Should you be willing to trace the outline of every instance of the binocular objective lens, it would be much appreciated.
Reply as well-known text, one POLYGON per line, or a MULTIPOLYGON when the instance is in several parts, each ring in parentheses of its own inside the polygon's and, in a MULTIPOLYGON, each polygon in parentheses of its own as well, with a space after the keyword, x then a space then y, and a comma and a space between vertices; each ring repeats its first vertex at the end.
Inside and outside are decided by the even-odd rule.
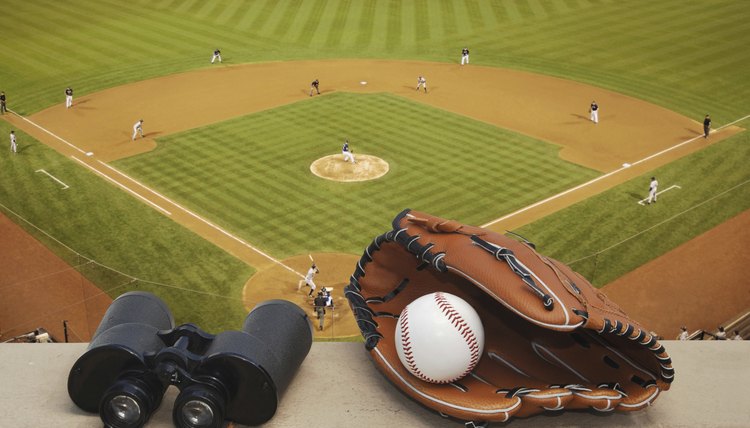
POLYGON ((137 401, 130 397, 125 395, 117 395, 110 400, 109 404, 110 410, 110 414, 121 422, 127 424, 132 424, 139 420, 141 415, 141 410, 137 401))
POLYGON ((182 409, 183 421, 186 422, 186 426, 192 428, 211 427, 214 421, 214 414, 211 406, 204 402, 199 400, 190 400, 183 405, 182 409))

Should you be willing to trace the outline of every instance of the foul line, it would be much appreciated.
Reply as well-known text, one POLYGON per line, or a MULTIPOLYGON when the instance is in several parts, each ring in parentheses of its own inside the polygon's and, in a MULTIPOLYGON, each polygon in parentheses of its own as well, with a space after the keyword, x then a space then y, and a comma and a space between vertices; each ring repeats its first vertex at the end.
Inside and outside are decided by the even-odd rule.
POLYGON ((70 143, 64 139, 55 134, 32 121, 18 114, 12 110, 8 110, 8 111, 30 124, 46 133, 64 143, 70 147, 85 155, 89 155, 85 151, 70 143))
POLYGON ((170 216, 173 215, 169 211, 156 204, 123 184, 117 181, 79 159, 71 155, 71 159, 72 158, 84 166, 102 177, 106 179, 135 196, 152 206, 158 210, 170 216))
MULTIPOLYGON (((682 188, 678 185, 673 185, 659 192, 655 193, 655 196, 657 196, 670 190, 675 188, 680 189, 682 188)), ((649 199, 648 197, 636 202, 640 205, 645 205, 645 202, 649 199)))
POLYGON ((749 179, 724 191, 689 208, 666 219, 619 242, 587 256, 565 263, 565 264, 570 265, 589 258, 594 257, 616 247, 637 237, 657 227, 673 220, 718 198, 740 187, 750 183, 749 179))
MULTIPOLYGON (((668 148, 627 165, 602 175, 584 183, 542 200, 523 208, 479 226, 485 228, 499 222, 507 219, 561 197, 580 189, 586 187, 638 164, 642 163, 664 154, 703 137, 698 135, 668 148)), ((726 124, 716 129, 710 132, 715 133, 725 128, 733 125, 750 117, 750 114, 726 124)))
POLYGON ((217 231, 247 247, 276 264, 301 277, 305 277, 302 274, 249 243, 208 220, 195 213, 189 209, 179 204, 174 201, 115 168, 100 160, 96 160, 102 165, 125 178, 137 184, 150 192, 166 201, 198 220, 209 226, 217 231))
POLYGON ((39 170, 34 171, 38 173, 41 172, 45 174, 49 177, 63 186, 61 189, 62 190, 68 189, 71 186, 69 186, 49 173, 43 169, 39 169, 39 170))

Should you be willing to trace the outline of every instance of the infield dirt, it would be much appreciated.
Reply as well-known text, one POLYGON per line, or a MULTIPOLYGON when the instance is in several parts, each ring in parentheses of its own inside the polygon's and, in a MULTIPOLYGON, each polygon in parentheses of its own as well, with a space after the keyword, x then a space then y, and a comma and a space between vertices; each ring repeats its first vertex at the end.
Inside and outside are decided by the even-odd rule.
MULTIPOLYGON (((282 269, 278 275, 289 276, 289 280, 263 272, 278 265, 246 244, 200 220, 166 198, 107 167, 106 162, 155 149, 157 137, 292 103, 309 99, 309 81, 320 79, 322 96, 337 91, 357 93, 388 92, 558 145, 563 159, 603 172, 611 171, 691 139, 689 143, 558 199, 491 226, 493 230, 502 231, 518 227, 736 133, 740 128, 729 127, 703 141, 700 123, 655 105, 596 87, 553 77, 504 69, 443 63, 349 60, 287 62, 235 65, 221 64, 195 71, 130 84, 76 98, 72 109, 65 109, 62 98, 60 104, 33 115, 29 119, 55 135, 43 131, 18 117, 6 115, 5 119, 47 144, 128 188, 153 204, 169 209, 173 219, 258 269, 246 288, 279 291, 277 297, 297 299, 298 290, 279 290, 279 285, 299 280, 290 271, 282 269), (132 124, 143 118, 146 138, 131 142, 132 124), (589 121, 587 109, 593 99, 600 105, 599 125, 589 121), (415 91, 417 75, 427 76, 429 93, 415 91)), ((343 265, 340 278, 331 278, 332 283, 345 283, 354 266, 349 259, 358 256, 337 255, 330 262, 343 265)), ((336 153, 339 144, 332 141, 332 153, 336 153)))

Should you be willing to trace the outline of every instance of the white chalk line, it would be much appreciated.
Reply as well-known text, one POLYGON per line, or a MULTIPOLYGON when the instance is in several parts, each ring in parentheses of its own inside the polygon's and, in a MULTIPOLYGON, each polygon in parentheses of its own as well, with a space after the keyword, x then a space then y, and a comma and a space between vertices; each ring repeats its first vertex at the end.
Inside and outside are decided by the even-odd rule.
POLYGON ((32 121, 18 114, 12 110, 8 110, 8 111, 30 124, 48 134, 69 146, 70 147, 85 155, 88 153, 85 151, 70 143, 64 139, 55 134, 39 125, 32 121))
MULTIPOLYGON (((227 231, 159 193, 107 164, 98 160, 98 162, 131 181, 175 206, 198 220, 220 232, 226 236, 251 249, 274 263, 303 278, 303 275, 279 260, 274 258, 251 244, 232 234, 227 231)), ((125 190, 165 214, 171 216, 171 212, 151 201, 125 185, 115 180, 92 166, 73 156, 70 156, 75 160, 89 169, 125 190)), ((32 121, 10 110, 9 111, 23 120, 62 142, 86 156, 91 157, 94 153, 84 151, 71 143, 32 121)))
POLYGON ((172 216, 172 213, 141 195, 123 184, 117 181, 95 168, 89 165, 85 162, 72 155, 71 154, 71 158, 78 162, 82 165, 121 188, 125 190, 168 216, 172 216))
POLYGON ((68 189, 71 186, 69 186, 43 169, 39 169, 34 172, 39 173, 40 172, 46 175, 55 181, 63 186, 61 189, 62 190, 68 189))
MULTIPOLYGON (((698 135, 668 148, 629 164, 624 164, 624 166, 569 189, 520 209, 516 211, 491 221, 480 226, 480 227, 485 228, 502 221, 561 197, 585 187, 587 187, 595 183, 629 168, 636 165, 640 164, 690 143, 703 137, 702 135, 698 135)), ((710 133, 715 133, 725 128, 733 125, 746 119, 750 118, 750 114, 739 119, 735 120, 720 127, 710 131, 710 133)))
POLYGON ((750 179, 742 182, 695 205, 662 221, 627 238, 619 242, 609 246, 601 250, 589 255, 566 263, 568 265, 596 256, 616 247, 641 235, 657 227, 673 220, 718 198, 740 187, 750 183, 750 179))
POLYGON ((97 162, 123 177, 133 182, 176 207, 198 220, 218 231, 226 236, 247 247, 276 264, 303 278, 303 275, 287 265, 256 247, 219 226, 204 218, 190 210, 142 183, 119 170, 98 159, 97 162))
MULTIPOLYGON (((673 185, 659 192, 657 192, 656 191, 655 196, 657 196, 670 190, 677 188, 677 189, 681 189, 682 188, 678 185, 673 185)), ((645 205, 645 202, 649 199, 648 197, 636 202, 640 205, 645 205)))

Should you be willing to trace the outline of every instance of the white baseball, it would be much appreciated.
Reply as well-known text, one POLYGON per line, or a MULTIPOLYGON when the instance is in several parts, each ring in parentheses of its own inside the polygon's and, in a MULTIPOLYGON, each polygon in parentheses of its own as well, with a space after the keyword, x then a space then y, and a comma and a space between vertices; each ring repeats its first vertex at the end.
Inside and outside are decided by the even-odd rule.
POLYGON ((413 301, 402 311, 397 324, 395 338, 397 353, 403 365, 414 375, 425 381, 433 383, 449 383, 464 377, 472 371, 482 355, 484 344, 484 329, 478 314, 466 301, 452 294, 441 292, 436 292, 421 297, 413 301))

